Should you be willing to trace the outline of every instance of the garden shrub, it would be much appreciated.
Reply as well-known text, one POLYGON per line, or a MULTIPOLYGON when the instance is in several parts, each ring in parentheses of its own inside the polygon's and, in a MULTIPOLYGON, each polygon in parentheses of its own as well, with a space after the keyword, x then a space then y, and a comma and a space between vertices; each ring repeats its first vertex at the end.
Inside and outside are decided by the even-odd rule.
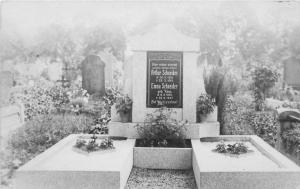
POLYGON ((11 100, 10 98, 11 103, 15 102, 20 101, 24 104, 24 108, 25 120, 29 120, 33 118, 34 116, 42 114, 48 114, 52 111, 53 111, 54 106, 53 105, 53 100, 50 94, 49 93, 49 87, 50 89, 49 83, 41 81, 34 85, 35 86, 23 87, 19 90, 21 91, 14 91, 16 92, 12 94, 11 100))
POLYGON ((170 109, 164 107, 158 109, 152 114, 148 114, 143 124, 136 125, 138 132, 142 139, 141 141, 138 141, 138 146, 155 147, 170 147, 174 145, 176 147, 185 147, 186 145, 184 138, 184 134, 183 132, 185 128, 185 123, 176 121, 171 115, 175 113, 170 109))
POLYGON ((61 85, 52 83, 52 82, 42 80, 40 81, 36 81, 34 85, 30 86, 22 87, 19 91, 15 91, 12 95, 10 100, 12 104, 18 101, 24 104, 24 108, 25 120, 29 120, 36 116, 41 115, 49 114, 56 111, 61 112, 66 105, 71 101, 68 94, 69 88, 63 88, 61 85))
POLYGON ((22 127, 18 129, 12 134, 11 138, 8 143, 8 147, 12 154, 11 160, 20 160, 21 164, 25 163, 37 155, 41 153, 65 137, 70 134, 77 133, 88 133, 92 125, 92 121, 93 121, 90 117, 81 115, 77 116, 69 114, 61 115, 50 114, 48 115, 42 115, 34 117, 33 119, 29 121, 22 127))
POLYGON ((281 133, 281 137, 283 144, 285 148, 285 151, 298 159, 298 162, 300 162, 300 123, 292 123, 292 127, 286 130, 281 133))
POLYGON ((259 68, 255 68, 252 74, 252 80, 253 80, 251 85, 250 88, 253 92, 255 105, 255 110, 258 111, 262 111, 263 109, 264 102, 266 98, 269 93, 271 88, 274 87, 276 82, 278 81, 279 75, 275 70, 270 69, 266 67, 257 67, 259 68))
POLYGON ((274 147, 276 142, 276 138, 277 130, 279 122, 278 121, 276 112, 272 111, 263 111, 259 112, 255 111, 250 111, 248 115, 247 114, 247 119, 249 124, 254 130, 256 135, 258 135, 260 137, 272 146, 274 147))
POLYGON ((276 112, 272 110, 264 111, 255 111, 254 104, 252 103, 252 99, 251 95, 244 94, 244 95, 239 94, 227 99, 222 120, 223 123, 222 134, 233 135, 247 135, 256 134, 268 143, 273 146, 275 146, 278 121, 276 112))
POLYGON ((232 96, 227 98, 226 101, 223 111, 221 122, 222 127, 221 128, 221 133, 227 135, 243 135, 254 134, 254 129, 249 125, 247 120, 246 118, 249 112, 252 108, 252 98, 250 95, 246 94, 242 95, 243 94, 238 94, 234 96, 232 96))

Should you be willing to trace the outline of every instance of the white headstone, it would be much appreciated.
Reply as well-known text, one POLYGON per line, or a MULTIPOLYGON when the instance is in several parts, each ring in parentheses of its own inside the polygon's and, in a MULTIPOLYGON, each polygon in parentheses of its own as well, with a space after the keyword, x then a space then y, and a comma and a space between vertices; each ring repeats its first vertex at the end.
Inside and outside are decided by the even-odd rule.
POLYGON ((125 67, 125 90, 131 97, 133 101, 132 114, 132 122, 143 122, 147 113, 150 113, 154 111, 158 102, 163 102, 164 105, 168 105, 176 111, 176 119, 181 120, 187 120, 192 123, 196 123, 196 104, 197 96, 203 88, 203 79, 199 79, 199 70, 196 66, 200 51, 200 39, 189 37, 176 30, 171 24, 160 24, 150 30, 142 35, 136 36, 130 39, 129 46, 132 53, 126 60, 125 67), (169 90, 157 90, 152 88, 157 81, 159 87, 166 86, 169 90), (164 77, 163 73, 165 68, 174 74, 164 77), (166 95, 170 91, 170 96, 166 95), (155 98, 159 100, 157 102, 155 98), (164 98, 164 100, 159 99, 164 98))

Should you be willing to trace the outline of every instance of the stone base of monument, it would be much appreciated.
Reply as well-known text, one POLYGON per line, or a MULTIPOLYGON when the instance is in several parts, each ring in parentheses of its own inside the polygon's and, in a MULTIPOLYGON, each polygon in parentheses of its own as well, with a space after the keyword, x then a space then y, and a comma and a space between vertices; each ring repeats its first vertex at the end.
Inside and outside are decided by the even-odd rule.
POLYGON ((133 149, 135 142, 134 138, 120 141, 114 141, 115 149, 101 152, 89 153, 90 154, 79 153, 75 150, 73 148, 79 135, 70 135, 64 139, 17 170, 15 188, 20 189, 65 189, 69 188, 76 189, 93 189, 104 188, 117 189, 124 188, 131 171, 133 164, 133 149))
MULTIPOLYGON (((203 137, 218 136, 220 135, 220 127, 219 122, 206 122, 202 123, 198 123, 188 124, 186 125, 184 130, 186 139, 194 139, 203 137)), ((120 136, 130 138, 140 138, 136 127, 137 124, 144 124, 142 123, 128 123, 114 122, 110 122, 108 126, 109 130, 109 135, 112 136, 120 136)))
POLYGON ((182 170, 187 169, 191 169, 192 167, 192 148, 170 148, 148 147, 134 147, 134 154, 133 165, 136 167, 142 168, 157 169, 178 169, 182 170))
POLYGON ((263 189, 300 189, 300 168, 257 136, 221 136, 219 137, 210 137, 192 140, 193 153, 192 164, 197 185, 199 189, 212 189, 210 188, 219 189, 263 189), (239 155, 229 155, 212 151, 221 140, 226 143, 235 142, 244 142, 249 148, 251 152, 239 155))

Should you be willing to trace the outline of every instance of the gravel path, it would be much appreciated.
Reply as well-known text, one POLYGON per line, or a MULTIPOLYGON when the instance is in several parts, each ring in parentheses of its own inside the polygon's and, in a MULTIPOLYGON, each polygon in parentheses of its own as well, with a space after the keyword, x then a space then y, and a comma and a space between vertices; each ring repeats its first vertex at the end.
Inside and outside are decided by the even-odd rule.
POLYGON ((133 168, 127 183, 126 189, 160 189, 158 188, 165 189, 196 189, 196 183, 194 177, 193 171, 191 170, 153 170, 149 169, 133 168))

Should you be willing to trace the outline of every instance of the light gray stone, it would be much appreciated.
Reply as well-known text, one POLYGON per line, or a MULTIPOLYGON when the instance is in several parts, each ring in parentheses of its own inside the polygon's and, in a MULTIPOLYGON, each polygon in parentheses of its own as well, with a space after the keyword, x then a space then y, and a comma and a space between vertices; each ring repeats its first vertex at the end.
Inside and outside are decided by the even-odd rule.
POLYGON ((52 147, 36 157, 17 170, 16 179, 16 189, 64 189, 68 188, 79 189, 95 189, 102 188, 117 189, 124 188, 131 171, 133 163, 133 149, 135 142, 134 138, 123 141, 114 141, 115 149, 101 152, 94 152, 87 154, 83 153, 79 153, 73 149, 77 138, 80 135, 70 135, 52 147))
MULTIPOLYGON (((210 188, 219 189, 239 189, 243 188, 248 189, 298 189, 300 186, 300 169, 297 165, 274 149, 260 138, 254 135, 241 136, 235 135, 237 136, 224 136, 201 139, 201 140, 216 141, 224 140, 227 141, 248 141, 264 156, 269 160, 269 163, 278 166, 267 166, 256 164, 258 166, 248 165, 249 162, 245 161, 245 167, 242 169, 235 167, 235 165, 228 163, 219 167, 217 163, 213 167, 211 163, 206 164, 208 158, 213 161, 208 153, 204 153, 202 143, 199 139, 192 140, 193 156, 193 169, 197 185, 199 189, 212 189, 210 188)), ((228 160, 229 156, 224 155, 224 159, 228 160)), ((256 163, 260 163, 258 159, 256 163)), ((236 158, 235 156, 230 158, 236 158)))
POLYGON ((143 168, 156 169, 190 169, 192 166, 192 149, 190 148, 169 148, 149 147, 135 147, 134 150, 134 163, 133 163, 135 167, 143 168))

